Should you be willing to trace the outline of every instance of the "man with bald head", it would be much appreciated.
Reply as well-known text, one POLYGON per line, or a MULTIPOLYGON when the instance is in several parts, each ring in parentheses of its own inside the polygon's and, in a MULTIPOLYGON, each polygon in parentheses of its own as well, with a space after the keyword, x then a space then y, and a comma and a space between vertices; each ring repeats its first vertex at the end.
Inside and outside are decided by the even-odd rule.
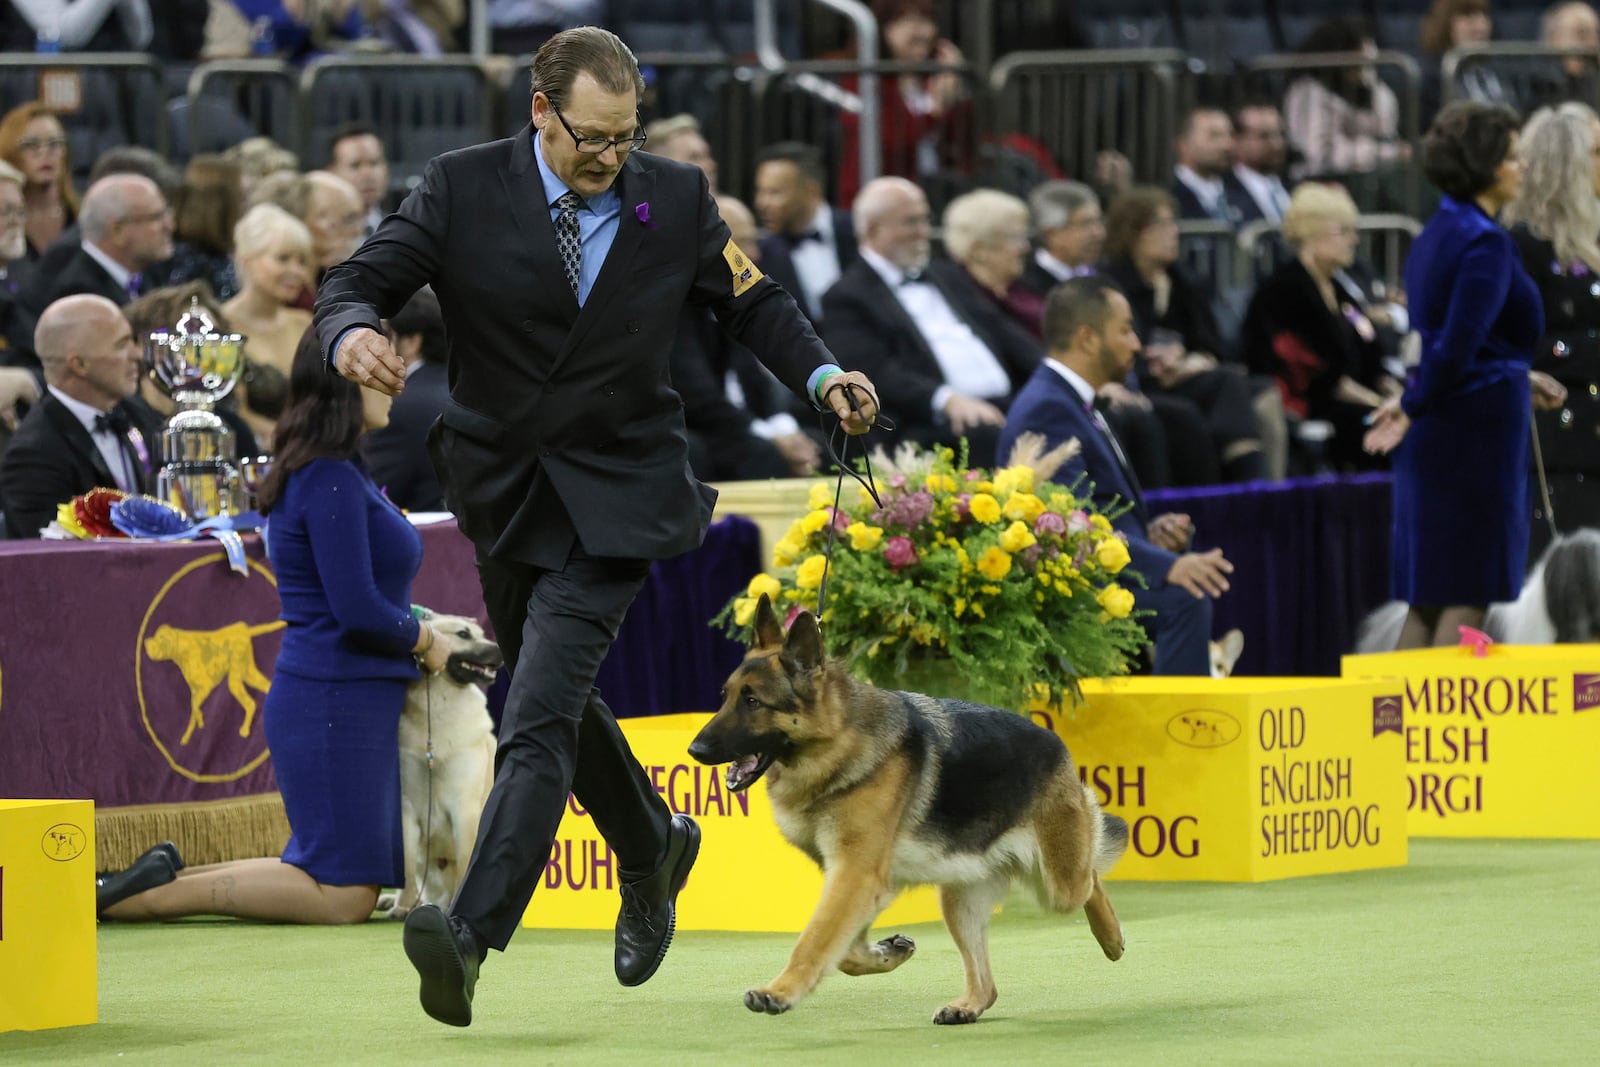
POLYGON ((882 177, 866 184, 854 200, 852 213, 861 259, 847 267, 822 301, 829 346, 839 357, 861 368, 897 406, 884 410, 898 425, 893 435, 925 445, 956 445, 963 437, 969 441, 973 466, 990 466, 997 461, 995 450, 1011 395, 1025 383, 1043 356, 1043 348, 1008 318, 962 268, 947 261, 931 261, 931 216, 927 198, 917 185, 901 177, 882 177))
POLYGON ((20 296, 21 305, 36 314, 65 296, 86 293, 101 296, 121 307, 144 292, 143 271, 172 257, 173 213, 157 183, 142 175, 118 173, 94 182, 85 194, 78 219, 80 246, 57 273, 37 275, 20 296))
POLYGON ((119 307, 106 297, 82 293, 57 300, 44 309, 35 331, 34 346, 43 366, 47 392, 18 427, 0 463, 0 504, 9 538, 33 538, 54 516, 58 505, 99 486, 139 493, 152 491, 161 423, 150 409, 134 399, 142 372, 141 351, 119 307))

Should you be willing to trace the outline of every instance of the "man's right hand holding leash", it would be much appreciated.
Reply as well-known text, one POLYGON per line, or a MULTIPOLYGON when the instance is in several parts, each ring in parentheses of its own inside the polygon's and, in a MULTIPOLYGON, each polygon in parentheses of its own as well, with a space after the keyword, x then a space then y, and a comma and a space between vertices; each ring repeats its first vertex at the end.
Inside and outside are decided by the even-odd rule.
POLYGON ((338 338, 334 355, 335 369, 344 377, 358 384, 391 396, 398 396, 404 388, 406 380, 405 365, 388 339, 382 333, 366 327, 354 327, 338 338))
POLYGON ((822 398, 827 407, 838 417, 849 435, 860 435, 868 432, 878 416, 879 408, 876 390, 866 375, 854 370, 830 375, 822 384, 822 398))

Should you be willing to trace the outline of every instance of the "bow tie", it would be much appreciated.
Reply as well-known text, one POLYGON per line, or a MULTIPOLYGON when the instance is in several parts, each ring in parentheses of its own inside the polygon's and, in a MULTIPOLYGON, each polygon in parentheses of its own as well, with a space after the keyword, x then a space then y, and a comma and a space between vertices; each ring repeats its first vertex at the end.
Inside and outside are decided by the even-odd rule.
POLYGON ((95 420, 94 428, 95 432, 109 432, 119 436, 126 436, 131 428, 131 422, 126 412, 120 408, 114 408, 110 412, 98 415, 95 420))
POLYGON ((822 242, 822 236, 819 230, 814 228, 800 233, 786 234, 785 237, 791 249, 796 248, 808 241, 822 242))

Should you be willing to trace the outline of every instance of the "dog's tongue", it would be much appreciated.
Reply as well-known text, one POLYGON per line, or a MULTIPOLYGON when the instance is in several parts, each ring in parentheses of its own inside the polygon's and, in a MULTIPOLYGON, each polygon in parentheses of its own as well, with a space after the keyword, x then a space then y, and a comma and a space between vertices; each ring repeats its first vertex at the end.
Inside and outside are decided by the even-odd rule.
POLYGON ((752 755, 743 758, 729 765, 726 774, 726 784, 729 789, 735 790, 754 774, 759 764, 759 757, 752 755))

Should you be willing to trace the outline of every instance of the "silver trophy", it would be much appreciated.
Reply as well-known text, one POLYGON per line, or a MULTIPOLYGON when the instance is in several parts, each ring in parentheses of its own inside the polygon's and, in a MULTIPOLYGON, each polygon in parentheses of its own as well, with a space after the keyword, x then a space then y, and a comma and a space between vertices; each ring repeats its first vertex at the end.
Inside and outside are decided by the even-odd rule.
POLYGON ((172 329, 153 332, 145 339, 145 355, 151 376, 179 407, 167 422, 163 435, 163 462, 157 478, 157 496, 183 511, 195 523, 220 515, 236 515, 244 509, 235 435, 211 408, 231 391, 243 372, 243 335, 218 333, 197 298, 172 329))

